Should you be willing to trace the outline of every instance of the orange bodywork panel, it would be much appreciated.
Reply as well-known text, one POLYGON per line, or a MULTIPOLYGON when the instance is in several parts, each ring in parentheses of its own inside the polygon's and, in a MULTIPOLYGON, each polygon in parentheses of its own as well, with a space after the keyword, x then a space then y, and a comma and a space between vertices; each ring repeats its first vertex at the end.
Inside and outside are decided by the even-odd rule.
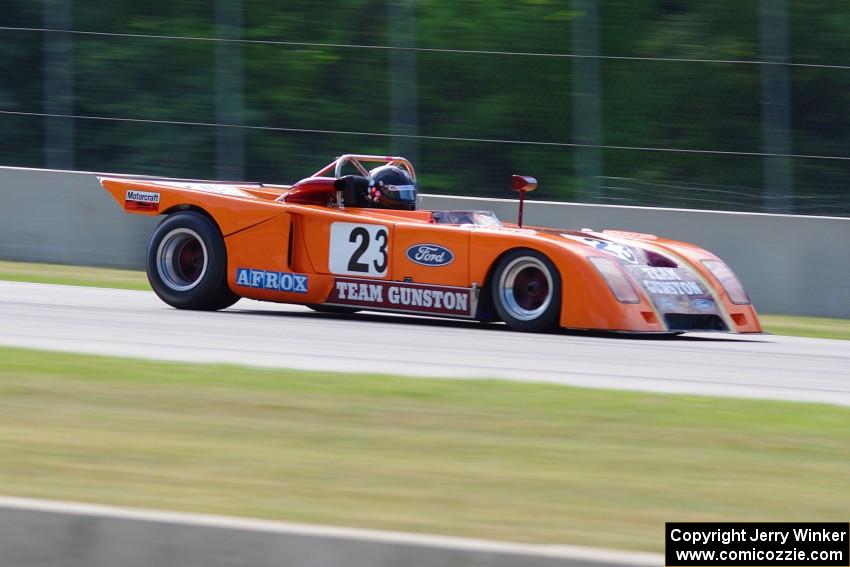
POLYGON ((744 304, 734 304, 727 291, 706 267, 703 260, 720 260, 717 256, 699 247, 686 243, 663 239, 659 239, 656 244, 665 251, 681 258, 687 262, 701 277, 716 292, 721 306, 734 326, 735 331, 742 333, 762 333, 763 329, 754 306, 750 303, 744 304))
POLYGON ((501 255, 517 247, 517 237, 523 240, 521 247, 533 249, 544 253, 554 262, 561 276, 562 288, 560 326, 566 328, 597 330, 629 330, 639 332, 661 332, 666 330, 654 316, 649 318, 645 314, 653 314, 653 310, 646 298, 641 297, 639 304, 629 305, 619 303, 610 292, 604 278, 591 267, 586 258, 588 252, 567 242, 560 242, 540 237, 534 228, 512 228, 515 239, 504 239, 504 230, 488 230, 476 231, 473 235, 471 246, 475 251, 471 265, 471 276, 473 280, 483 283, 501 255), (565 254, 565 249, 572 250, 572 254, 565 254))
POLYGON ((158 215, 192 209, 208 215, 218 226, 227 248, 227 285, 239 296, 274 302, 339 305, 471 318, 477 316, 476 305, 486 303, 493 287, 492 274, 505 254, 517 249, 531 249, 546 256, 556 268, 561 282, 561 328, 642 332, 668 332, 674 329, 666 316, 680 307, 699 317, 699 308, 718 316, 732 332, 761 332, 761 327, 752 304, 735 304, 702 260, 718 260, 713 254, 693 245, 625 231, 572 231, 493 224, 452 224, 436 222, 431 212, 350 208, 333 206, 333 179, 316 176, 292 187, 136 178, 115 176, 101 178, 101 184, 128 213, 158 215))
MULTIPOLYGON (((206 212, 213 218, 224 236, 228 235, 268 219, 282 212, 267 198, 260 197, 255 193, 259 186, 238 186, 208 182, 183 182, 113 178, 101 178, 101 184, 127 212, 155 216, 161 214, 167 214, 185 207, 193 206, 206 212)), ((272 192, 269 197, 275 196, 272 192)))
POLYGON ((454 226, 442 225, 430 225, 427 231, 422 231, 422 225, 410 222, 398 222, 395 227, 395 242, 392 259, 395 279, 434 284, 462 287, 469 287, 473 281, 470 277, 470 239, 472 231, 454 226), (441 250, 450 250, 451 258, 445 257, 440 265, 429 264, 430 259, 445 252, 441 250))

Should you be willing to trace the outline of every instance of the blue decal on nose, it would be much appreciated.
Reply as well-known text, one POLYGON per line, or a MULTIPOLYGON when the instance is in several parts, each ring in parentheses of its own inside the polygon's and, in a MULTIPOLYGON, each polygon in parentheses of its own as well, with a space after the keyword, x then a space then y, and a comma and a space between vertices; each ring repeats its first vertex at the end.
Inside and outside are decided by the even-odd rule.
POLYGON ((715 305, 714 301, 707 299, 699 298, 691 301, 691 303, 697 310, 704 311, 710 311, 714 309, 715 305))
POLYGON ((406 254, 409 260, 419 265, 436 267, 437 266, 444 266, 450 264, 454 258, 453 253, 449 249, 437 244, 415 244, 408 248, 406 254))

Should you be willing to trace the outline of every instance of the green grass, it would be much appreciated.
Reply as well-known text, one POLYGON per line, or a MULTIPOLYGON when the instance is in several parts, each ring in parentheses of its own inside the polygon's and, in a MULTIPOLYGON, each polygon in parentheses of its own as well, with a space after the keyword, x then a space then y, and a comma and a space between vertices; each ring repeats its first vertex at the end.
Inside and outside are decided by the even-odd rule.
POLYGON ((69 285, 140 290, 151 290, 145 273, 141 271, 61 265, 0 261, 0 280, 69 285))
POLYGON ((850 319, 839 319, 808 317, 776 315, 759 315, 766 331, 778 335, 800 336, 806 337, 850 340, 850 319))
POLYGON ((166 363, 0 348, 0 491, 8 495, 70 500, 475 537, 661 551, 664 521, 800 520, 847 521, 850 500, 850 409, 823 405, 618 392, 500 381, 438 380, 256 369, 232 366, 166 363))
MULTIPOLYGON (((100 268, 0 261, 0 280, 7 280, 29 282, 145 290, 151 290, 144 272, 137 271, 100 268)), ((836 319, 772 315, 759 315, 766 332, 781 335, 850 340, 850 319, 836 319)))

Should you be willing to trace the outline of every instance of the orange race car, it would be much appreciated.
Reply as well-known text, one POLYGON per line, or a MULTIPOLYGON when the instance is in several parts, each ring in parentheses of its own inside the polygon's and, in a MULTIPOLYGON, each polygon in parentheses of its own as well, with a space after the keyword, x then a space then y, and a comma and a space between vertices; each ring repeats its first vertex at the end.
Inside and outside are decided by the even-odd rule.
POLYGON ((490 211, 419 211, 414 167, 404 158, 344 154, 310 177, 289 186, 113 176, 100 178, 101 185, 130 213, 165 216, 150 238, 147 253, 147 273, 153 289, 166 304, 183 309, 217 310, 230 306, 241 297, 267 301, 304 304, 318 311, 376 310, 503 322, 520 331, 544 331, 560 328, 660 333, 699 331, 762 332, 756 313, 737 278, 723 261, 700 247, 647 234, 606 230, 599 232, 521 226, 523 195, 537 186, 533 178, 514 176, 513 184, 520 197, 519 224, 503 223, 490 211))

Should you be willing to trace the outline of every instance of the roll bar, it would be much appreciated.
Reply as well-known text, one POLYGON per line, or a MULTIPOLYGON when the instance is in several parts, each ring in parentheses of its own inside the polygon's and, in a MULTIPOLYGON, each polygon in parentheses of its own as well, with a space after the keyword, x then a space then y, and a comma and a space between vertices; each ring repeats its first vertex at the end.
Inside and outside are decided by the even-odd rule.
POLYGON ((363 177, 369 177, 368 169, 361 164, 366 163, 382 163, 399 166, 405 168, 415 184, 416 180, 415 170, 412 165, 406 158, 400 157, 370 155, 350 154, 346 154, 336 158, 334 161, 313 174, 313 177, 324 177, 332 171, 335 178, 341 177, 343 168, 346 164, 350 164, 354 166, 363 177))

